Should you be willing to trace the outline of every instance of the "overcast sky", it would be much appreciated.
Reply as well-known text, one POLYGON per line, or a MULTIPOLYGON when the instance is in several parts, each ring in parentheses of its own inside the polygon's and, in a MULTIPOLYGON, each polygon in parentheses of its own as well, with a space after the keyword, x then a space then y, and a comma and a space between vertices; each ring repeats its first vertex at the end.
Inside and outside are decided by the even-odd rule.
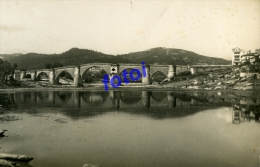
POLYGON ((191 51, 208 56, 230 59, 232 55, 232 48, 237 47, 247 50, 254 50, 260 47, 260 0, 235 0, 217 1, 209 0, 155 1, 117 1, 107 0, 93 1, 55 0, 51 1, 29 0, 20 1, 10 0, 0 0, 0 53, 27 53, 31 52, 44 53, 61 53, 66 51, 73 47, 96 50, 108 54, 120 54, 149 49, 155 47, 178 48, 191 51))

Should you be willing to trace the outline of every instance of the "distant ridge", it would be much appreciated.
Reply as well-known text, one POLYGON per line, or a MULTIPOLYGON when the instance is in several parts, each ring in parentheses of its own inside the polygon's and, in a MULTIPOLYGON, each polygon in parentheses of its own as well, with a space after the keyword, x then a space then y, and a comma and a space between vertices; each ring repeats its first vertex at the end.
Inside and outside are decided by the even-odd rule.
POLYGON ((157 47, 159 48, 154 48, 144 51, 128 53, 128 54, 119 55, 119 57, 121 57, 125 58, 134 63, 138 63, 142 61, 144 61, 149 64, 168 64, 187 65, 198 65, 202 64, 207 65, 207 64, 212 65, 226 65, 231 64, 231 61, 220 58, 210 57, 200 55, 190 51, 179 49, 157 47))
POLYGON ((159 48, 154 48, 144 51, 128 53, 129 54, 112 55, 106 54, 99 52, 91 50, 85 49, 73 48, 65 52, 58 54, 41 54, 37 53, 17 54, 0 54, 0 57, 4 57, 8 61, 11 63, 18 63, 18 69, 38 69, 45 68, 46 63, 55 62, 59 62, 65 66, 74 65, 78 65, 88 63, 140 63, 144 61, 148 64, 165 64, 188 65, 197 65, 201 64, 218 65, 226 65, 231 64, 231 61, 220 58, 209 57, 197 54, 193 52, 181 49, 167 48, 157 47, 159 48))

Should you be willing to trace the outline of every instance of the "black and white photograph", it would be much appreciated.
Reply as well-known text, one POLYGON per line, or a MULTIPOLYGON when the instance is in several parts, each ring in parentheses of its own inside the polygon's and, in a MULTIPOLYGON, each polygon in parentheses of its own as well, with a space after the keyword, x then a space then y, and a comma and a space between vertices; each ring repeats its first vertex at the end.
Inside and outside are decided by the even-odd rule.
POLYGON ((260 0, 53 0, 0 0, 0 167, 260 167, 260 0))

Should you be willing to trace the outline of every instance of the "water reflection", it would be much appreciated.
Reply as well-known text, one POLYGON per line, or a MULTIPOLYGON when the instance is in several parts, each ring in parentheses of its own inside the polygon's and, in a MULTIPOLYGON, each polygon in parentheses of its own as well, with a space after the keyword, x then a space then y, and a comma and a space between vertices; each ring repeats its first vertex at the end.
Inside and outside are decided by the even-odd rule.
POLYGON ((78 96, 77 100, 80 100, 81 97, 83 99, 85 103, 96 105, 99 105, 104 103, 107 99, 109 95, 107 92, 78 92, 77 96, 78 96))
POLYGON ((42 107, 52 107, 61 109, 65 114, 74 118, 78 118, 83 116, 87 117, 107 112, 115 109, 119 111, 128 112, 132 114, 141 114, 155 118, 179 117, 189 115, 203 110, 203 108, 217 108, 222 106, 233 107, 232 114, 232 123, 236 124, 253 120, 259 123, 260 101, 257 95, 251 93, 247 95, 233 92, 185 92, 186 93, 180 92, 136 91, 92 91, 90 92, 84 91, 26 91, 25 92, 5 93, 0 93, 0 106, 8 110, 15 108, 26 108, 26 109, 42 107), (71 111, 77 110, 84 113, 78 114, 71 111))
POLYGON ((233 124, 239 124, 245 122, 250 122, 251 120, 255 120, 256 123, 259 123, 260 109, 260 105, 256 103, 254 104, 252 104, 243 102, 239 104, 236 104, 233 106, 232 121, 233 124))
POLYGON ((6 93, 0 93, 0 116, 1 128, 8 129, 7 133, 8 137, 1 138, 1 151, 9 153, 19 153, 33 156, 35 158, 30 164, 34 166, 47 166, 51 167, 68 166, 82 166, 87 163, 110 167, 125 166, 162 166, 166 167, 179 166, 213 166, 217 167, 228 166, 240 167, 249 166, 254 166, 258 165, 259 147, 259 122, 259 111, 260 107, 259 92, 239 92, 211 91, 207 92, 197 91, 188 92, 178 91, 116 91, 29 91, 6 93))
MULTIPOLYGON (((14 95, 15 94, 5 93, 0 93, 0 108, 10 109, 12 108, 16 108, 17 106, 15 102, 14 95)), ((0 111, 1 113, 1 109, 0 111)))

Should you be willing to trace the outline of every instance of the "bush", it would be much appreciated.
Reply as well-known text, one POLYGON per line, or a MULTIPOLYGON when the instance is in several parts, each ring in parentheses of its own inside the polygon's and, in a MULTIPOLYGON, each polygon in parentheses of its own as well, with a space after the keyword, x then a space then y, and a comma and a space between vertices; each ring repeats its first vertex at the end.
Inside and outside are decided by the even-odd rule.
POLYGON ((241 72, 245 73, 245 72, 249 71, 247 69, 247 66, 243 66, 240 71, 241 72))
POLYGON ((10 80, 9 83, 10 86, 21 86, 19 81, 14 80, 10 80))
POLYGON ((187 76, 191 75, 191 72, 189 71, 185 71, 183 72, 179 72, 181 73, 177 74, 177 77, 182 76, 187 76))

